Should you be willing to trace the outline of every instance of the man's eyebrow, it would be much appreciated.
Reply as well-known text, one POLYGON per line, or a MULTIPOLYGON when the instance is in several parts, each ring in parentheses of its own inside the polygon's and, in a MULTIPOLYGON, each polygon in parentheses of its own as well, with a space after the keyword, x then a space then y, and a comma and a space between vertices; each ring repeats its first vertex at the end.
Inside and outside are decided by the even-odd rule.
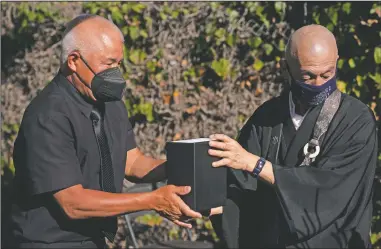
MULTIPOLYGON (((313 76, 317 75, 315 73, 308 70, 301 70, 302 73, 305 73, 311 75, 315 75, 313 76)), ((334 68, 336 67, 332 66, 331 67, 327 69, 327 70, 322 73, 323 74, 330 72, 333 70, 334 70, 334 68)))
POLYGON ((119 62, 119 60, 115 58, 110 57, 105 60, 108 61, 109 61, 113 63, 118 62, 119 62))

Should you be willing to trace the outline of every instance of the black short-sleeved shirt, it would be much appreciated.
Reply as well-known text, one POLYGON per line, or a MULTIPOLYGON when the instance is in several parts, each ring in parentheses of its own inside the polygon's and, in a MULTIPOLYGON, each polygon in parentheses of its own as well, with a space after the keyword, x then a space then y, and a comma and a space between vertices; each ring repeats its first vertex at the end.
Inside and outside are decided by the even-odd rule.
MULTIPOLYGON (((53 192, 81 183, 86 189, 100 190, 100 156, 90 116, 93 107, 90 103, 86 102, 76 89, 62 74, 58 73, 52 82, 48 84, 30 104, 25 112, 15 144, 14 151, 14 162, 16 170, 13 187, 15 192, 12 207, 10 227, 15 242, 20 243, 34 242, 38 246, 53 245, 57 243, 68 243, 89 246, 89 241, 101 241, 103 237, 99 227, 102 222, 102 218, 79 220, 69 220, 53 198, 53 192)), ((132 126, 129 121, 127 111, 122 101, 105 103, 105 128, 112 157, 116 191, 121 193, 125 172, 126 152, 136 147, 132 126)))

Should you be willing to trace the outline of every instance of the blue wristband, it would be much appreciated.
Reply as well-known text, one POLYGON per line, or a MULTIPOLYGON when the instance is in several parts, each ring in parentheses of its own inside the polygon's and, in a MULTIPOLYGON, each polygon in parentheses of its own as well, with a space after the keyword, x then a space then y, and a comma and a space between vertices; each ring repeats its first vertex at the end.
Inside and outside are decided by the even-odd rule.
POLYGON ((260 173, 262 170, 266 162, 266 160, 265 159, 261 157, 257 162, 255 167, 252 173, 255 178, 257 178, 260 173))

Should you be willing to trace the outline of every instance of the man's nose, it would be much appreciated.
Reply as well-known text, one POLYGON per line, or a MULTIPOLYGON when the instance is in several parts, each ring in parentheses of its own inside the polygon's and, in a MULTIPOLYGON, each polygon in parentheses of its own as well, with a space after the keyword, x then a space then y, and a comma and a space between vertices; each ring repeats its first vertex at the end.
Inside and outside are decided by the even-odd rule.
POLYGON ((315 84, 313 85, 319 86, 324 84, 327 80, 319 76, 317 76, 315 82, 314 81, 315 84))

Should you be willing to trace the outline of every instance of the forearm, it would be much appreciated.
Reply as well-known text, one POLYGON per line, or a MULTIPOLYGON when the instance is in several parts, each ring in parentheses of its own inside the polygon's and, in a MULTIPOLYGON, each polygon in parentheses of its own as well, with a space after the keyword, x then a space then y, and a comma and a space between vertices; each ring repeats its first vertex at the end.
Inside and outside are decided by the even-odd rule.
POLYGON ((160 159, 155 159, 144 155, 140 155, 133 163, 129 168, 126 173, 126 179, 132 182, 139 183, 150 183, 162 181, 166 179, 166 160, 160 159))
POLYGON ((119 215, 125 213, 146 210, 150 210, 154 209, 155 197, 155 192, 141 193, 111 193, 88 189, 84 189, 81 185, 77 185, 61 191, 54 195, 57 200, 67 215, 73 219, 84 219, 94 217, 106 217, 119 215))

